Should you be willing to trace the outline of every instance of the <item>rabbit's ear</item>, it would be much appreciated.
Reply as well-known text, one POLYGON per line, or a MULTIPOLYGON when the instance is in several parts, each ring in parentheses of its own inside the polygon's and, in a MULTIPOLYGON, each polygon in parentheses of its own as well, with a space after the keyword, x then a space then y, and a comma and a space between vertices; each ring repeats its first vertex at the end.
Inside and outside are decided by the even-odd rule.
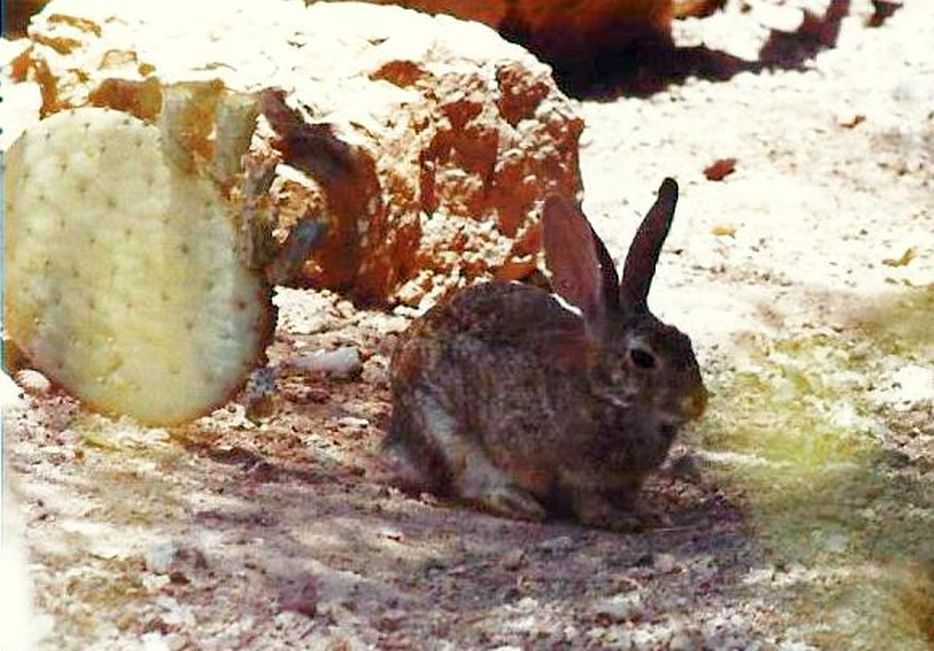
POLYGON ((570 303, 581 309, 588 323, 601 322, 607 310, 604 283, 604 276, 601 270, 601 256, 595 243, 595 236, 585 216, 571 201, 557 194, 551 194, 546 199, 543 210, 543 242, 547 266, 552 274, 552 283, 557 293, 570 303))
POLYGON ((665 239, 669 231, 678 197, 678 185, 672 178, 665 178, 658 191, 658 198, 643 220, 631 244, 625 261, 620 290, 621 303, 624 309, 639 312, 647 311, 647 297, 655 271, 658 258, 665 239))
POLYGON ((619 280, 614 261, 610 255, 603 242, 599 237, 591 224, 590 226, 594 246, 597 256, 603 280, 604 304, 610 312, 618 311, 620 301, 618 288, 619 280))

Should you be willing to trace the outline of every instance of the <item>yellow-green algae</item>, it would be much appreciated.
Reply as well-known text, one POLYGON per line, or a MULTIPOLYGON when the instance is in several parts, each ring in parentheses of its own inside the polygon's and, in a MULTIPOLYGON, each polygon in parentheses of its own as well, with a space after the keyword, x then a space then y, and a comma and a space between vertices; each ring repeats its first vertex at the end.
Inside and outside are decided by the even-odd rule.
POLYGON ((888 373, 909 367, 934 368, 934 290, 929 287, 876 303, 840 331, 828 330, 775 340, 757 337, 751 345, 750 358, 741 367, 718 374, 710 381, 715 395, 698 433, 699 445, 712 453, 717 475, 742 489, 754 531, 766 557, 787 580, 781 589, 791 629, 822 649, 931 649, 934 641, 934 426, 931 421, 934 389, 905 409, 872 397, 888 373), (908 438, 911 455, 882 442, 898 434, 908 438))

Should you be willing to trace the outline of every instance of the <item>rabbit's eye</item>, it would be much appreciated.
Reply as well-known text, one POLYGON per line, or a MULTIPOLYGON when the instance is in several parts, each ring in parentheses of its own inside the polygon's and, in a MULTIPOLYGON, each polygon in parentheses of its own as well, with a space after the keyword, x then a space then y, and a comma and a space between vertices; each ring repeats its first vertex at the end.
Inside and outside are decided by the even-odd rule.
POLYGON ((630 351, 630 356, 632 361, 638 368, 645 369, 650 369, 656 367, 656 361, 655 356, 643 349, 636 348, 630 351))

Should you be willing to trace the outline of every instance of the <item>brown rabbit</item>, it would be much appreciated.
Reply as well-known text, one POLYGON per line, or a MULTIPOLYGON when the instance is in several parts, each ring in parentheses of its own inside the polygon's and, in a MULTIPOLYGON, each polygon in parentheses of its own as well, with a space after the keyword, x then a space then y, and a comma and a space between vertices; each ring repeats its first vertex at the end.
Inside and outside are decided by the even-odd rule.
POLYGON ((393 412, 385 447, 427 488, 477 503, 499 515, 539 521, 549 513, 571 513, 582 523, 612 527, 631 526, 632 516, 626 511, 646 474, 661 465, 680 426, 702 415, 707 397, 689 337, 650 314, 646 301, 659 253, 670 226, 679 190, 673 179, 666 179, 630 246, 620 283, 610 256, 581 211, 564 197, 549 195, 543 210, 544 251, 558 297, 540 288, 516 283, 492 282, 460 291, 413 323, 396 350, 391 363, 393 412))

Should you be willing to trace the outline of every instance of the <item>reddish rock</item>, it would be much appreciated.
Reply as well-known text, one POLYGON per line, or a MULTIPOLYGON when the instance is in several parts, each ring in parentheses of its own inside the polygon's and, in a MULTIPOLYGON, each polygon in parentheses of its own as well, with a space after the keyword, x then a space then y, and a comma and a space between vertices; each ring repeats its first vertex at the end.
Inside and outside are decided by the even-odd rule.
POLYGON ((724 5, 726 0, 585 0, 571 3, 546 0, 492 0, 481 2, 470 0, 367 0, 379 4, 404 6, 435 14, 442 13, 490 25, 508 39, 523 45, 572 79, 582 79, 593 73, 594 69, 606 70, 607 63, 611 69, 617 54, 624 53, 635 44, 646 42, 654 44, 669 42, 672 18, 708 15, 724 5))
POLYGON ((711 181, 720 181, 735 171, 737 160, 736 158, 723 158, 715 161, 706 167, 703 171, 705 178, 711 181))
POLYGON ((673 0, 672 5, 673 13, 675 17, 682 18, 692 16, 707 16, 720 9, 726 4, 726 0, 673 0))
POLYGON ((261 2, 233 0, 224 4, 95 2, 53 0, 32 22, 29 45, 5 69, 15 80, 39 85, 43 115, 90 103, 120 109, 148 119, 159 105, 159 85, 212 79, 237 92, 282 89, 280 108, 304 126, 287 130, 262 118, 249 150, 254 166, 270 168, 267 193, 278 214, 277 236, 284 239, 292 225, 307 214, 320 214, 330 227, 325 242, 293 282, 346 291, 363 302, 412 304, 479 277, 521 277, 533 271, 539 259, 538 218, 543 197, 552 188, 574 197, 581 191, 577 141, 583 126, 569 101, 557 90, 548 68, 518 46, 509 44, 485 26, 396 8, 350 3, 261 2))
POLYGON ((382 4, 396 4, 432 13, 446 13, 460 18, 482 22, 495 28, 506 38, 522 44, 561 70, 576 74, 608 53, 623 50, 633 43, 646 39, 667 39, 675 3, 687 14, 694 12, 703 0, 684 0, 674 3, 670 0, 588 0, 573 3, 544 0, 495 0, 480 2, 469 0, 370 0, 382 4))
POLYGON ((20 36, 24 34, 29 23, 29 18, 43 7, 47 0, 9 0, 3 3, 3 36, 20 36))

